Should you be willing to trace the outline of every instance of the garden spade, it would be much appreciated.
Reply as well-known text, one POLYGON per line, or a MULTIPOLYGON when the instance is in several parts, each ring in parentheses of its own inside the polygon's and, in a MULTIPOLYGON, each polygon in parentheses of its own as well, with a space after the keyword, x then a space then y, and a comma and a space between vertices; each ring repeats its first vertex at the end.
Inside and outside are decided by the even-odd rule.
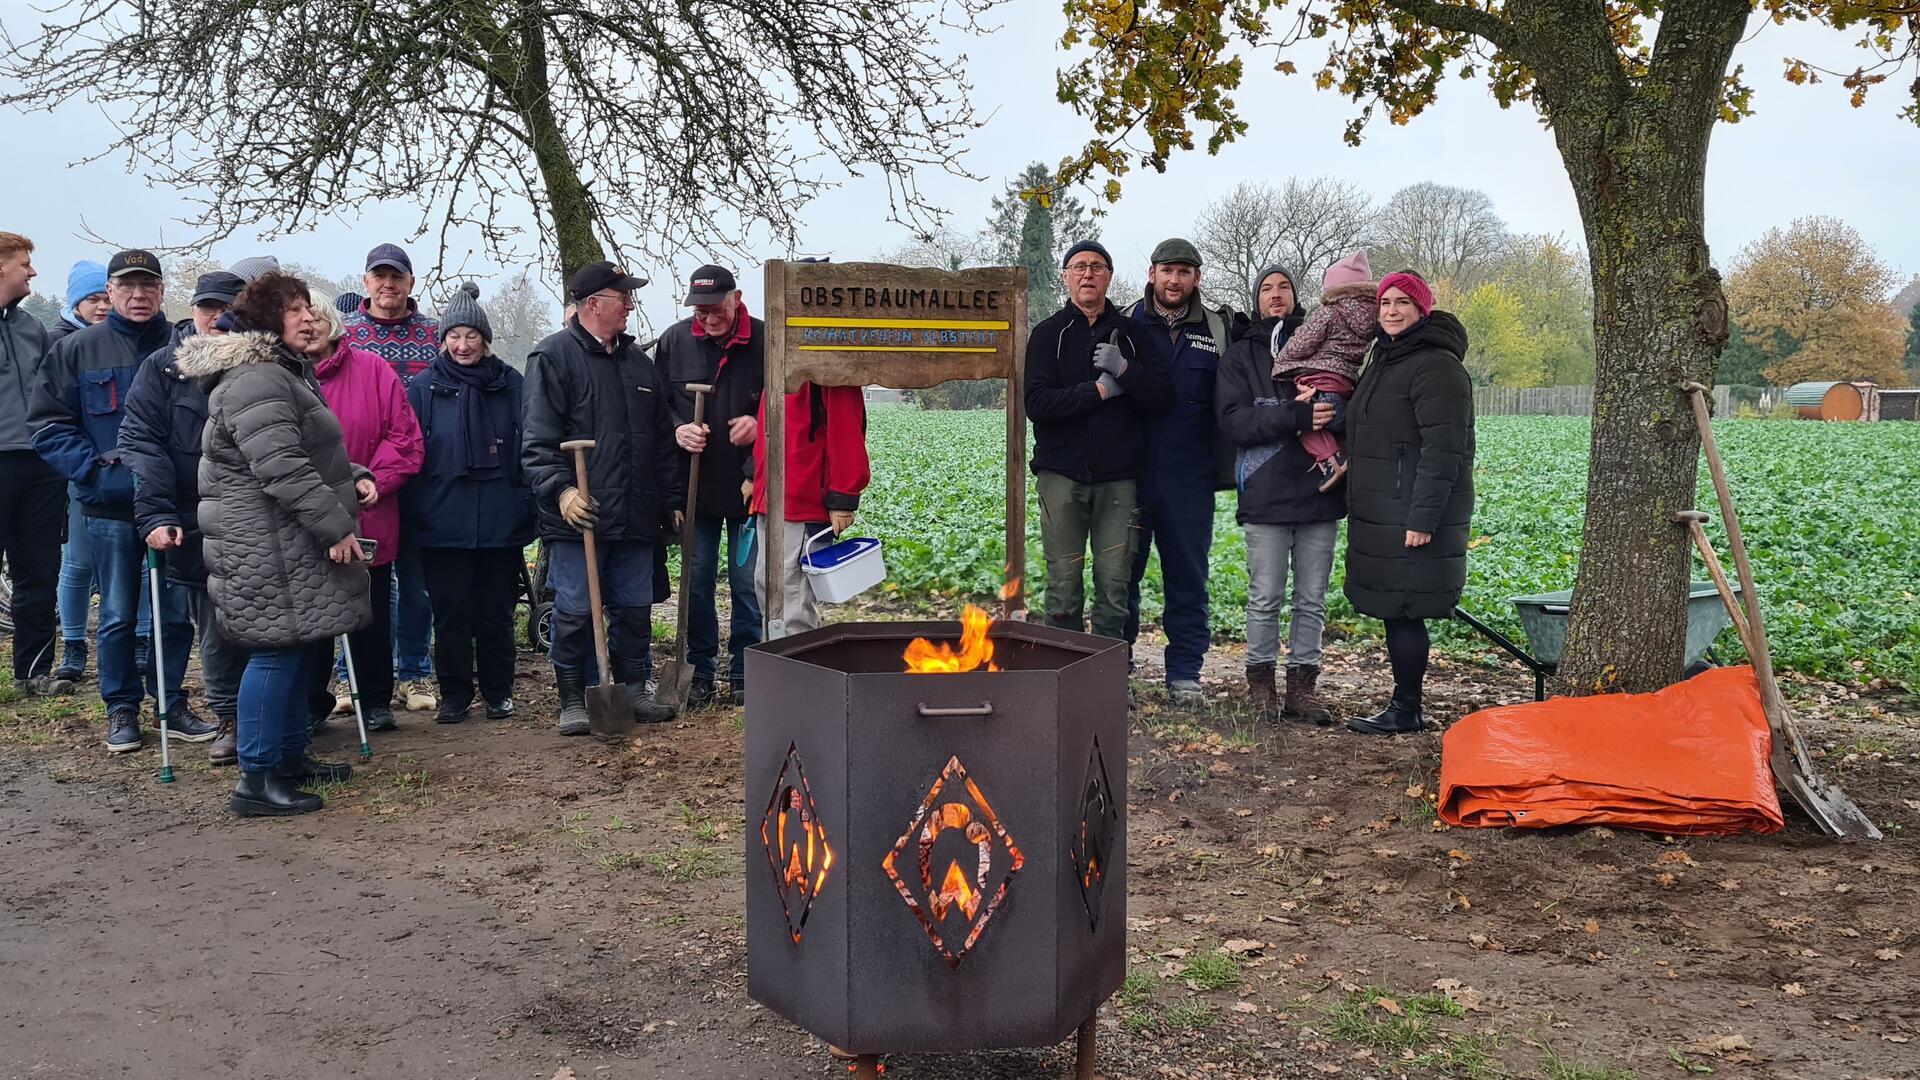
MULTIPOLYGON (((597 738, 607 741, 617 740, 632 733, 635 725, 632 702, 626 687, 613 681, 597 559, 597 550, 594 529, 582 529, 592 628, 600 680, 598 685, 588 688, 586 694, 590 732, 597 738)), ((561 449, 574 454, 576 466, 576 484, 583 496, 590 496, 586 452, 597 445, 592 439, 580 439, 561 442, 561 449)))
MULTIPOLYGON (((678 588, 675 645, 672 656, 663 663, 655 690, 655 702, 680 710, 686 706, 694 671, 686 656, 690 568, 702 452, 691 455, 687 484, 687 500, 681 528, 681 556, 678 588)), ((693 425, 704 424, 706 395, 714 390, 711 384, 689 383, 686 388, 694 393, 693 425)))
POLYGON ((1883 835, 1867 815, 1834 782, 1818 774, 1776 682, 1758 594, 1730 490, 1711 427, 1704 385, 1687 381, 1680 388, 1689 394, 1740 582, 1746 615, 1744 639, 1758 679, 1763 706, 1772 734, 1771 764, 1775 779, 1822 830, 1833 836, 1878 839, 1883 835))

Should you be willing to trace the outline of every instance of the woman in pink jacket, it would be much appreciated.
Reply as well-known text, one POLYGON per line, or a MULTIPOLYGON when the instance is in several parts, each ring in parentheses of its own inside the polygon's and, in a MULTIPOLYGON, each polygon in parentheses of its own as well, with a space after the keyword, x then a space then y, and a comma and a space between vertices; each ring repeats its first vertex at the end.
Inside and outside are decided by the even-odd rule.
MULTIPOLYGON (((394 685, 391 609, 392 567, 400 548, 400 490, 422 467, 425 451, 417 416, 406 398, 405 387, 389 365, 372 353, 352 348, 344 341, 344 325, 330 297, 316 294, 311 308, 322 331, 309 355, 314 361, 313 372, 328 405, 339 420, 350 462, 370 469, 377 489, 376 501, 361 507, 359 537, 376 545, 371 561, 373 621, 363 630, 349 636, 355 673, 369 731, 394 730, 398 725, 390 706, 394 685)), ((322 716, 327 712, 323 685, 315 687, 316 713, 322 716)), ((331 675, 331 664, 320 667, 322 679, 331 675)))

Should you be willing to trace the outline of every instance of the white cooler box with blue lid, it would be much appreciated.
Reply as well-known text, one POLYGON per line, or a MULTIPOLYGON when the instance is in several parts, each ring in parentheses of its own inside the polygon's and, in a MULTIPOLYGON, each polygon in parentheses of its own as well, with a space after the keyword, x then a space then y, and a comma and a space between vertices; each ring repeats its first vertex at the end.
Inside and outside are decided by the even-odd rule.
MULTIPOLYGON (((884 580, 886 574, 881 542, 871 538, 846 538, 825 547, 807 552, 801 559, 801 569, 809 578, 815 596, 820 602, 841 603, 851 599, 884 580)), ((823 533, 807 539, 809 544, 823 533)))

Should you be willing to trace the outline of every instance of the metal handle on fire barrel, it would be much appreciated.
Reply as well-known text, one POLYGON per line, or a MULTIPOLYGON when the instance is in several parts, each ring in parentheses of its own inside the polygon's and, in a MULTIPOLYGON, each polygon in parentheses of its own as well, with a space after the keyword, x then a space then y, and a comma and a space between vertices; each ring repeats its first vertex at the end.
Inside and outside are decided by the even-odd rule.
POLYGON ((922 702, 917 704, 918 716, 925 718, 971 717, 984 717, 993 715, 992 702, 984 702, 977 706, 935 708, 922 702))

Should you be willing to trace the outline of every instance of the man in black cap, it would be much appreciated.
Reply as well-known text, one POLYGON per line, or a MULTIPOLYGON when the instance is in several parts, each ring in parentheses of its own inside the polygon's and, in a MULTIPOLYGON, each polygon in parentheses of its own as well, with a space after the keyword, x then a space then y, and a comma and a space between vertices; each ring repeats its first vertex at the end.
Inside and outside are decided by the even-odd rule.
POLYGON ((541 341, 528 356, 522 462, 537 501, 541 537, 550 545, 548 582, 555 590, 552 653, 561 708, 559 734, 584 736, 589 730, 584 691, 594 659, 582 531, 594 530, 603 600, 608 614, 612 677, 630 688, 636 720, 657 723, 673 717, 673 708, 657 704, 646 690, 656 566, 664 529, 676 529, 685 502, 669 383, 627 331, 635 290, 647 282, 604 259, 576 271, 568 286, 577 311, 564 328, 541 341), (596 446, 587 452, 588 491, 577 486, 574 453, 560 449, 562 442, 591 438, 596 446))
MULTIPOLYGON (((175 362, 190 340, 224 335, 218 323, 246 282, 229 271, 213 271, 197 278, 191 317, 175 325, 172 342, 148 356, 133 379, 117 441, 121 457, 138 479, 134 496, 134 529, 148 547, 162 554, 169 585, 185 592, 187 608, 198 630, 206 699, 219 724, 209 758, 216 765, 234 764, 238 690, 248 654, 219 633, 207 589, 207 572, 202 553, 203 539, 197 517, 199 494, 197 478, 207 407, 206 393, 198 381, 181 376, 175 362)), ((177 688, 186 663, 183 652, 177 665, 169 655, 166 672, 170 688, 177 688)))
MULTIPOLYGON (((439 352, 438 320, 423 313, 412 293, 416 281, 409 254, 397 244, 383 243, 368 251, 362 285, 367 292, 354 311, 343 315, 344 339, 351 347, 375 354, 387 362, 404 384, 433 363, 439 352)), ((431 660, 432 613, 418 548, 403 521, 402 543, 394 562, 391 618, 396 686, 395 705, 416 711, 434 711, 438 706, 431 660)))
POLYGON ((1106 296, 1112 277, 1111 256, 1097 241, 1082 241, 1068 250, 1061 272, 1067 304, 1031 329, 1023 393, 1036 440, 1031 465, 1041 506, 1046 578, 1045 609, 1049 624, 1084 631, 1088 607, 1082 574, 1091 562, 1094 593, 1091 605, 1092 633, 1118 639, 1124 635, 1128 579, 1137 541, 1137 486, 1149 418, 1168 409, 1172 392, 1162 351, 1142 326, 1126 317, 1106 296))
POLYGON ((745 701, 745 649, 760 641, 762 615, 755 590, 753 563, 739 548, 750 516, 740 483, 758 431, 757 416, 764 383, 764 326, 748 312, 731 271, 707 264, 690 277, 685 304, 693 308, 693 316, 667 329, 656 346, 656 360, 674 392, 675 438, 687 461, 700 454, 701 470, 691 550, 682 553, 689 561, 687 652, 694 672, 689 704, 709 703, 714 697, 719 638, 716 586, 722 534, 726 539, 731 605, 729 680, 736 705, 745 701), (694 396, 688 384, 710 384, 704 424, 693 424, 694 396))
MULTIPOLYGON (((70 481, 72 495, 80 501, 99 590, 97 641, 100 692, 107 709, 107 749, 116 753, 138 750, 143 743, 139 715, 145 681, 156 698, 165 693, 170 731, 182 738, 201 742, 214 737, 214 729, 190 715, 176 687, 154 688, 136 660, 135 622, 145 583, 143 543, 134 528, 134 475, 121 456, 117 440, 131 386, 142 360, 170 341, 170 328, 163 315, 164 284, 160 261, 148 251, 130 250, 115 253, 108 264, 110 314, 105 320, 63 338, 43 366, 30 413, 35 451, 70 481)), ((160 611, 152 613, 157 647, 165 650, 168 671, 182 672, 193 637, 183 590, 163 589, 160 611)))
POLYGON ((1142 531, 1130 575, 1126 640, 1134 642, 1139 632, 1141 583, 1146 573, 1151 545, 1159 549, 1164 601, 1162 623, 1168 642, 1165 652, 1165 682, 1175 703, 1194 704, 1202 700, 1200 673, 1211 635, 1207 586, 1216 487, 1231 487, 1231 450, 1219 436, 1212 403, 1217 367, 1236 336, 1231 314, 1207 309, 1201 297, 1202 258, 1192 243, 1176 236, 1163 241, 1153 250, 1146 295, 1131 306, 1128 316, 1148 330, 1166 354, 1173 388, 1171 408, 1147 425, 1147 465, 1142 469, 1139 486, 1142 531))

